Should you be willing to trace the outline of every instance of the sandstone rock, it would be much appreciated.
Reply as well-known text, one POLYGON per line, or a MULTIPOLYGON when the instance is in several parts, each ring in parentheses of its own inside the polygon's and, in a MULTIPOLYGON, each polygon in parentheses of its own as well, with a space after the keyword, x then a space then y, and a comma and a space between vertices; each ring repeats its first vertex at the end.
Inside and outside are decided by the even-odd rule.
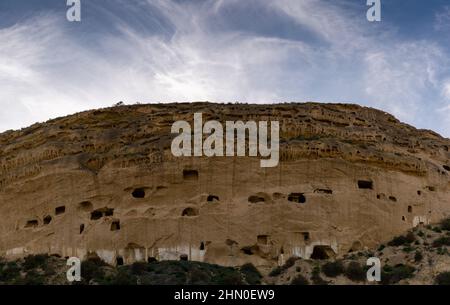
POLYGON ((31 126, 22 130, 0 134, 0 254, 12 258, 42 252, 82 258, 92 252, 111 264, 152 259, 177 260, 187 255, 188 259, 226 265, 240 265, 249 261, 258 266, 271 266, 282 263, 291 256, 310 257, 314 255, 341 255, 353 250, 372 248, 421 223, 428 224, 450 215, 449 176, 450 141, 431 131, 418 130, 401 122, 384 112, 355 105, 318 103, 263 105, 187 103, 177 104, 125 106, 89 111, 31 126), (280 124, 280 164, 273 168, 261 168, 256 157, 174 157, 171 153, 171 124, 177 120, 192 121, 193 112, 202 112, 205 120, 278 120, 280 124))

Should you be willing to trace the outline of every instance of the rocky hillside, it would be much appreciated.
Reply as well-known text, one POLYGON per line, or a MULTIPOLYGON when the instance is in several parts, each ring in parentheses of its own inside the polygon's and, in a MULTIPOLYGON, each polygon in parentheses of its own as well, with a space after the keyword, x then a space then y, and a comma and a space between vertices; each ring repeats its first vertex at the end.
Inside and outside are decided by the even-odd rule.
MULTIPOLYGON (((224 267, 206 263, 187 261, 160 261, 136 262, 130 265, 116 266, 109 265, 98 257, 92 257, 84 261, 81 268, 82 280, 71 284, 92 285, 257 285, 261 284, 290 285, 374 285, 378 284, 387 285, 403 284, 426 285, 436 284, 443 285, 450 285, 450 218, 445 220, 439 225, 420 226, 381 245, 374 251, 362 251, 352 252, 337 259, 304 259, 297 257, 291 257, 283 265, 270 269, 259 270, 250 263, 235 267, 224 267), (368 282, 366 277, 367 269, 366 262, 369 257, 378 257, 381 262, 381 282, 368 282)), ((70 285, 65 276, 67 269, 66 260, 56 255, 41 254, 27 256, 22 259, 8 261, 0 258, 0 284, 32 285, 51 284, 70 285)))
POLYGON ((285 264, 291 256, 306 259, 328 259, 358 251, 374 249, 407 230, 437 222, 450 215, 449 176, 450 141, 430 131, 420 130, 402 123, 385 112, 355 105, 310 103, 266 105, 187 103, 179 104, 121 106, 84 112, 31 126, 22 130, 5 132, 0 138, 0 255, 11 260, 38 253, 82 258, 99 257, 110 265, 118 265, 150 260, 177 260, 181 258, 226 266, 240 266, 249 262, 261 269, 271 269, 285 264), (174 157, 170 149, 172 139, 171 126, 177 119, 192 122, 194 112, 202 112, 204 121, 280 121, 280 162, 276 168, 262 168, 256 157, 174 157))

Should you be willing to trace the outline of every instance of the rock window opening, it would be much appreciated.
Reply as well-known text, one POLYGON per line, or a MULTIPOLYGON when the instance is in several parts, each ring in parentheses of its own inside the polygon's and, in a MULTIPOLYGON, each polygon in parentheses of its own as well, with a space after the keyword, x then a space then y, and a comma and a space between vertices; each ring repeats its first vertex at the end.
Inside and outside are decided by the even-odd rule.
POLYGON ((145 190, 142 188, 136 188, 138 189, 133 190, 132 195, 132 197, 137 198, 144 198, 145 196, 145 190))
POLYGON ((310 233, 308 232, 301 232, 302 236, 303 236, 303 240, 305 241, 309 241, 310 239, 310 233))
POLYGON ((288 201, 299 203, 305 203, 306 201, 306 199, 303 193, 292 193, 288 195, 288 201))
POLYGON ((311 255, 311 259, 320 260, 324 260, 332 258, 336 255, 330 246, 324 246, 318 245, 320 246, 314 246, 313 251, 313 252, 311 255))
POLYGON ((443 167, 446 171, 450 171, 450 166, 447 165, 443 165, 443 167))
POLYGON ((396 197, 392 196, 389 196, 389 200, 395 202, 397 201, 396 197))
POLYGON ((148 257, 147 260, 148 263, 152 263, 157 261, 158 260, 154 257, 148 257))
POLYGON ((207 200, 207 202, 219 201, 219 197, 214 195, 208 195, 207 200))
POLYGON ((417 191, 417 195, 419 195, 420 196, 422 192, 419 190, 417 191))
POLYGON ((82 234, 85 228, 85 226, 86 225, 82 224, 80 226, 79 234, 82 234))
POLYGON ((405 216, 402 216, 402 221, 406 221, 406 220, 405 216))
POLYGON ((186 180, 198 180, 198 171, 196 170, 183 170, 183 178, 186 180))
POLYGON ((427 186, 427 189, 432 192, 434 192, 436 190, 434 186, 427 186))
POLYGON ((268 243, 268 235, 258 235, 257 238, 257 243, 263 245, 267 245, 268 243))
POLYGON ((91 202, 87 201, 84 201, 79 204, 79 208, 84 211, 88 211, 92 210, 93 206, 91 202))
POLYGON ((112 231, 116 231, 120 230, 120 222, 118 219, 117 221, 113 221, 111 224, 111 226, 110 230, 112 231))
POLYGON ((408 213, 412 213, 412 206, 408 206, 408 213))
POLYGON ((58 206, 60 207, 56 207, 55 210, 55 215, 59 215, 65 213, 66 208, 64 207, 66 206, 58 206))
POLYGON ((202 251, 205 250, 205 246, 204 242, 201 242, 199 249, 200 250, 202 251))
POLYGON ((96 220, 100 219, 103 215, 104 214, 100 211, 96 210, 92 212, 91 215, 91 220, 96 220))
POLYGON ((38 226, 38 220, 29 220, 28 222, 27 220, 27 224, 26 222, 25 228, 33 228, 38 226))
POLYGON ((252 247, 250 246, 246 246, 242 248, 241 249, 242 253, 246 254, 247 255, 252 255, 254 254, 252 250, 252 247))
POLYGON ((187 217, 197 216, 198 214, 198 210, 193 208, 187 208, 183 210, 182 215, 183 216, 189 216, 187 217))
POLYGON ((265 202, 265 198, 259 196, 253 195, 249 197, 248 200, 250 203, 254 203, 265 202))
POLYGON ((180 257, 180 261, 188 261, 188 255, 186 254, 181 254, 180 257))
POLYGON ((46 215, 48 216, 45 216, 43 220, 44 224, 45 225, 51 224, 49 223, 52 221, 52 217, 50 215, 46 215))
POLYGON ((122 257, 120 256, 119 255, 116 259, 116 263, 118 266, 122 266, 124 263, 124 261, 122 257))
POLYGON ((373 189, 373 182, 369 180, 358 180, 358 188, 361 189, 373 189))

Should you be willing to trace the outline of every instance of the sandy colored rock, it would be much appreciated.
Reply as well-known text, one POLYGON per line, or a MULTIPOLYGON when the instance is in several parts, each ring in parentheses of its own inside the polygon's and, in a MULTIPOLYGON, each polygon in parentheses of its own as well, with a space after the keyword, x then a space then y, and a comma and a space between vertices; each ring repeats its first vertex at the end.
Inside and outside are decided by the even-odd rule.
POLYGON ((416 129, 399 121, 385 112, 354 105, 316 103, 265 105, 188 103, 178 104, 124 106, 85 112, 35 125, 20 131, 9 131, 0 135, 0 254, 12 258, 42 252, 83 258, 92 251, 109 263, 128 263, 153 257, 160 260, 177 259, 186 254, 189 259, 225 265, 239 265, 249 261, 258 266, 272 266, 282 263, 291 256, 309 257, 342 255, 351 250, 370 249, 415 226, 435 222, 450 215, 449 176, 450 141, 430 131, 416 129), (170 151, 172 123, 177 120, 192 121, 194 112, 202 112, 205 120, 256 120, 278 120, 280 124, 280 164, 273 168, 261 168, 258 157, 174 157, 170 151), (263 199, 257 202, 249 200, 253 195, 263 199))

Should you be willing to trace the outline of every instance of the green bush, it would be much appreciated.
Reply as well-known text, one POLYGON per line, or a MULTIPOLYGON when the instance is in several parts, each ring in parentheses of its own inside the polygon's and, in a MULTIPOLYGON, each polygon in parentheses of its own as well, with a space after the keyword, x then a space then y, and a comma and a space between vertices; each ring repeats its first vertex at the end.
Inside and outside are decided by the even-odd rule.
POLYGON ((275 267, 274 270, 273 268, 269 274, 270 277, 275 277, 281 274, 283 270, 280 266, 275 267))
POLYGON ((441 229, 443 230, 450 231, 450 218, 445 218, 447 219, 442 220, 440 224, 441 225, 441 229))
POLYGON ((134 275, 142 275, 147 271, 148 267, 147 263, 143 262, 134 262, 131 266, 131 273, 134 275))
POLYGON ((414 242, 416 239, 413 232, 407 232, 409 233, 405 236, 397 236, 392 239, 388 244, 390 246, 400 246, 414 242))
POLYGON ((47 254, 38 254, 36 255, 29 255, 24 258, 23 267, 25 270, 29 270, 37 268, 44 267, 47 263, 48 258, 49 260, 49 255, 47 254))
POLYGON ((20 273, 21 269, 16 262, 8 262, 0 268, 0 282, 8 283, 12 282, 16 278, 20 277, 20 273))
POLYGON ((345 272, 345 268, 342 262, 343 261, 337 261, 333 262, 329 262, 325 263, 322 267, 322 271, 326 276, 331 277, 335 277, 340 275, 344 273, 345 272))
POLYGON ((353 281, 359 282, 367 280, 366 279, 366 272, 359 262, 350 262, 345 270, 345 273, 346 277, 353 281))
POLYGON ((450 246, 450 237, 446 236, 438 238, 437 239, 433 241, 433 247, 435 247, 450 246))
POLYGON ((414 258, 415 262, 419 262, 422 261, 423 257, 422 253, 421 252, 417 250, 415 253, 415 254, 414 258))
POLYGON ((250 263, 246 263, 248 264, 245 264, 240 267, 240 271, 245 275, 246 282, 251 285, 254 285, 262 283, 261 282, 262 275, 260 273, 254 265, 250 263))
POLYGON ((450 272, 444 272, 439 274, 438 274, 435 279, 435 283, 438 285, 450 285, 450 272))
POLYGON ((114 285, 119 285, 123 286, 128 285, 136 285, 137 283, 137 277, 129 272, 126 267, 120 267, 118 271, 114 278, 112 279, 111 284, 114 285))
POLYGON ((93 279, 98 280, 102 280, 104 277, 104 272, 102 268, 103 267, 105 263, 103 261, 96 259, 89 259, 87 260, 82 262, 81 265, 81 276, 86 283, 88 283, 93 279))
POLYGON ((309 285, 309 281, 303 276, 304 275, 298 274, 292 280, 290 284, 291 285, 309 285))
POLYGON ((282 267, 283 270, 286 270, 295 265, 295 262, 299 259, 296 257, 291 257, 287 260, 286 261, 282 267))
POLYGON ((415 272, 415 268, 411 266, 407 265, 400 264, 393 267, 388 265, 385 265, 381 273, 381 283, 385 285, 392 284, 394 284, 404 279, 410 278, 412 277, 414 272, 415 272))

